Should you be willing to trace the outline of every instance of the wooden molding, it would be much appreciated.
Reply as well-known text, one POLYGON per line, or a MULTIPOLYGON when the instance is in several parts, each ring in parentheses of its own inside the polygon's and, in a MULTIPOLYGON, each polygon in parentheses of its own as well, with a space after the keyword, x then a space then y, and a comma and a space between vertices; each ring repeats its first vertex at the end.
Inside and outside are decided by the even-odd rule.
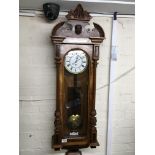
POLYGON ((76 8, 74 9, 76 10, 70 10, 66 16, 67 19, 70 20, 77 20, 86 21, 90 21, 91 17, 92 18, 88 12, 84 10, 81 4, 78 4, 76 8))

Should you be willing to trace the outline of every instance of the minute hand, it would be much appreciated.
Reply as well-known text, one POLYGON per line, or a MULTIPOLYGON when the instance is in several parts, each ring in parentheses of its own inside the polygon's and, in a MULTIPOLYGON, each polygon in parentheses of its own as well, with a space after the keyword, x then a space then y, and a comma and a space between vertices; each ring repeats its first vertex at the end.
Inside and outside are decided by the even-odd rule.
POLYGON ((78 56, 77 55, 75 63, 79 62, 77 61, 80 60, 78 56))

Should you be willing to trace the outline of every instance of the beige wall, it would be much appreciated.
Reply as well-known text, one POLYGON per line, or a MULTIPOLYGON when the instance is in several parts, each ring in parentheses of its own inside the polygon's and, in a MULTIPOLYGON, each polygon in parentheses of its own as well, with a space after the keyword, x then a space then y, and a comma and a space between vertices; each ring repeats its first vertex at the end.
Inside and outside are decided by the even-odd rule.
MULTIPOLYGON (((30 17, 21 17, 20 18, 20 155, 64 155, 64 151, 56 152, 51 149, 51 138, 54 129, 53 126, 55 106, 55 89, 56 85, 55 73, 56 69, 54 61, 54 53, 50 38, 51 31, 54 25, 59 22, 66 19, 63 17, 59 17, 54 23, 47 23, 42 16, 30 17)), ((113 110, 113 122, 112 145, 112 155, 134 155, 134 81, 134 18, 118 18, 118 59, 116 69, 115 92, 113 110)), ((94 17, 91 22, 94 21, 102 26, 106 35, 106 40, 101 44, 100 53, 100 58, 97 70, 97 80, 96 101, 98 138, 100 146, 95 149, 86 148, 82 150, 84 155, 90 154, 101 155, 106 155, 106 143, 107 121, 107 110, 109 67, 110 46, 111 38, 111 27, 112 19, 109 17, 94 17)))

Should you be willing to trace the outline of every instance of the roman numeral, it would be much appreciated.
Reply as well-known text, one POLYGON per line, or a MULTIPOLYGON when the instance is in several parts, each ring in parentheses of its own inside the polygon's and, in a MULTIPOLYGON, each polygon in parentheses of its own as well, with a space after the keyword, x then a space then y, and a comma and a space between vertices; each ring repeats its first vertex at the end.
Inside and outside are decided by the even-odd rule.
POLYGON ((85 67, 86 66, 86 62, 85 61, 82 65, 85 67))

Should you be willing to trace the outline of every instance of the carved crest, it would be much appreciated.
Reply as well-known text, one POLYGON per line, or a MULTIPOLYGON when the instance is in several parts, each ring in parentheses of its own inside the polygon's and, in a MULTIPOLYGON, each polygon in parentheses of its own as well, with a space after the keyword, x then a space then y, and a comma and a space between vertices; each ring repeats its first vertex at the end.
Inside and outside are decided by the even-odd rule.
POLYGON ((92 18, 88 12, 84 10, 81 4, 78 4, 76 8, 74 9, 76 10, 70 10, 66 16, 67 19, 70 20, 75 20, 88 21, 92 18))
MULTIPOLYGON (((92 43, 97 44, 102 42, 105 38, 105 34, 101 26, 95 23, 91 24, 89 22, 90 19, 92 18, 87 11, 85 11, 81 5, 80 3, 76 8, 75 10, 72 10, 66 15, 67 21, 64 21, 57 24, 53 29, 51 38, 54 43, 62 43, 66 38, 87 38, 89 43, 92 43)), ((74 39, 73 40, 74 43, 74 39)))

